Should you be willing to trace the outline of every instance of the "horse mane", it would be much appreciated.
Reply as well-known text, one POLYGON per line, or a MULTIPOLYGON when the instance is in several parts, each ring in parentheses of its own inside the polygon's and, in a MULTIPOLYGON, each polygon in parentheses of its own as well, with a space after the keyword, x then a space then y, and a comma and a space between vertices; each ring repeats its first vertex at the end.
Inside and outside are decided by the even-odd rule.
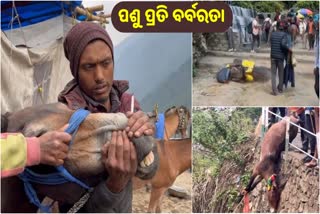
POLYGON ((188 118, 192 117, 191 116, 191 114, 188 108, 182 105, 178 107, 174 106, 171 107, 166 110, 164 114, 165 114, 165 118, 166 117, 176 112, 174 111, 178 109, 183 109, 187 114, 188 118))
POLYGON ((164 115, 165 113, 165 117, 166 117, 172 114, 173 113, 174 113, 173 109, 174 110, 178 107, 174 106, 173 106, 169 108, 165 111, 164 115))

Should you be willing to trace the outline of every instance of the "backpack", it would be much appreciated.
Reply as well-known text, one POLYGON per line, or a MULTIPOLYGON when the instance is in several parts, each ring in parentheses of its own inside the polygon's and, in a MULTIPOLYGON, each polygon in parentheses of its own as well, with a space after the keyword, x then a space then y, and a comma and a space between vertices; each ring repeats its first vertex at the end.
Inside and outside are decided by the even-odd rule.
POLYGON ((229 68, 223 68, 217 73, 216 78, 219 83, 227 83, 229 81, 230 77, 230 72, 229 68))
POLYGON ((252 20, 247 26, 246 28, 248 33, 251 34, 252 34, 252 20))
POLYGON ((265 29, 268 30, 271 28, 271 24, 270 21, 267 21, 265 24, 265 29))

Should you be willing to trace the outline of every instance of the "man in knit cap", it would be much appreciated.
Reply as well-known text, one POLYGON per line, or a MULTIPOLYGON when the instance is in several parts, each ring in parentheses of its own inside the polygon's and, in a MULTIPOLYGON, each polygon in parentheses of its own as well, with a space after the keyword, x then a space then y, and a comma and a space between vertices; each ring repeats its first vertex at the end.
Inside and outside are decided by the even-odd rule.
MULTIPOLYGON (((64 89, 59 95, 58 100, 66 104, 72 109, 85 108, 93 113, 100 112, 112 113, 121 112, 126 113, 129 119, 128 126, 125 131, 113 132, 111 142, 102 148, 102 160, 108 174, 106 180, 98 184, 89 200, 80 211, 83 212, 118 212, 127 213, 132 211, 132 184, 131 179, 135 174, 137 167, 137 161, 135 148, 129 138, 133 136, 139 137, 143 134, 150 135, 154 135, 154 125, 148 122, 149 120, 148 116, 141 110, 138 102, 134 99, 134 112, 130 112, 132 95, 125 92, 129 88, 128 81, 123 81, 113 80, 114 70, 114 65, 113 44, 107 32, 97 24, 88 22, 82 22, 74 26, 69 32, 64 41, 64 50, 66 58, 70 61, 70 68, 74 79, 68 83, 64 89)), ((65 205, 60 208, 62 212, 67 211, 71 206, 65 205)))

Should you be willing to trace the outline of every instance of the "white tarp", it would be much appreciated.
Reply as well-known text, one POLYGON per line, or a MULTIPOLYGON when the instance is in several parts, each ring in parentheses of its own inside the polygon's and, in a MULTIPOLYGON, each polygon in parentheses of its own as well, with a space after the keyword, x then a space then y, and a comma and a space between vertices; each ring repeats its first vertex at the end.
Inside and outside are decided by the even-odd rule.
MULTIPOLYGON (((39 33, 41 36, 35 34, 34 38, 38 36, 44 39, 36 41, 29 32, 35 29, 28 27, 16 30, 9 38, 19 44, 21 40, 12 38, 18 37, 23 38, 22 32, 29 37, 25 37, 27 46, 35 46, 31 49, 24 46, 15 47, 3 32, 1 32, 1 114, 10 111, 16 111, 28 106, 45 103, 57 102, 58 93, 62 90, 68 81, 72 79, 69 65, 69 61, 65 58, 63 48, 63 40, 61 32, 66 32, 72 25, 64 25, 64 22, 52 24, 53 28, 62 30, 49 37, 50 31, 39 33), (42 88, 42 93, 37 89, 40 87, 42 88), (18 33, 20 30, 20 36, 18 33)), ((52 20, 48 22, 42 22, 42 24, 47 26, 52 20)), ((5 33, 10 34, 10 30, 5 33)))

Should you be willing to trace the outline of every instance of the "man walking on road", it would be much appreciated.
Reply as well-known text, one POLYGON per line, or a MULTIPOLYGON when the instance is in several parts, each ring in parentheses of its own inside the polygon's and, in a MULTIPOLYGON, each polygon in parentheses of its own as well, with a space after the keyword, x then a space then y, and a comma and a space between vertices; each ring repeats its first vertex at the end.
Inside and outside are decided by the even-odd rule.
POLYGON ((277 24, 277 31, 273 32, 272 32, 270 40, 271 46, 271 69, 272 91, 272 95, 276 95, 283 92, 284 70, 284 61, 286 54, 286 52, 290 51, 291 53, 291 50, 288 45, 288 42, 286 34, 283 30, 284 30, 284 26, 285 22, 283 21, 278 21, 277 24), (279 82, 277 88, 276 85, 276 75, 278 71, 279 82))

